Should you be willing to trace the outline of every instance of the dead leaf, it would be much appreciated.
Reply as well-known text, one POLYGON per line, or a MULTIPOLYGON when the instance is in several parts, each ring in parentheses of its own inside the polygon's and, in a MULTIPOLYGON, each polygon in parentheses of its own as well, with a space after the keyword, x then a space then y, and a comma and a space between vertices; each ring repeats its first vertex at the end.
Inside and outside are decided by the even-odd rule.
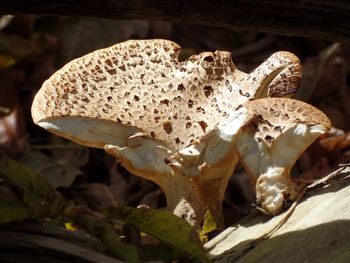
POLYGON ((84 17, 44 17, 40 29, 45 30, 56 36, 61 40, 62 46, 62 50, 59 64, 63 64, 70 60, 97 49, 102 48, 133 38, 146 38, 149 29, 149 25, 148 21, 134 20, 129 21, 121 20, 101 19, 84 17))
POLYGON ((53 159, 58 163, 62 165, 70 165, 79 168, 84 166, 89 163, 90 157, 90 152, 89 148, 85 147, 81 147, 80 145, 67 141, 67 140, 57 136, 50 136, 47 149, 50 153, 53 159))
POLYGON ((84 186, 80 186, 80 193, 84 198, 87 202, 89 206, 90 207, 94 210, 99 211, 110 206, 115 206, 119 205, 115 199, 109 188, 104 184, 96 183, 92 183, 84 186))
MULTIPOLYGON (((303 75, 301 85, 294 98, 305 101, 309 100, 311 96, 318 97, 324 95, 319 87, 321 85, 325 85, 321 82, 322 77, 324 82, 326 77, 325 74, 326 74, 328 79, 331 78, 333 79, 331 74, 328 74, 327 67, 330 63, 331 59, 339 50, 340 44, 336 43, 331 45, 325 49, 320 53, 318 57, 311 57, 305 60, 303 64, 303 75)), ((334 89, 338 90, 341 88, 333 83, 331 86, 326 86, 326 89, 322 91, 329 93, 335 90, 334 89)), ((344 81, 344 79, 338 78, 337 81, 344 81)))
POLYGON ((19 158, 19 161, 31 167, 38 173, 47 179, 54 188, 63 187, 67 188, 71 186, 77 176, 83 175, 83 172, 77 168, 73 166, 68 164, 64 165, 61 165, 54 161, 53 159, 41 152, 36 151, 32 151, 26 153, 19 158))

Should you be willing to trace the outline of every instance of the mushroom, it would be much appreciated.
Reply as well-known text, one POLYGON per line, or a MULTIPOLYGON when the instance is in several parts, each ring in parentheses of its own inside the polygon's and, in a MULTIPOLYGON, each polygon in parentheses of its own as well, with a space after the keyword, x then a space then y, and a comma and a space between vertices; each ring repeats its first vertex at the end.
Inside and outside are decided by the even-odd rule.
POLYGON ((250 113, 250 120, 241 129, 236 142, 236 145, 240 161, 243 165, 247 174, 256 187, 257 203, 265 213, 274 215, 280 212, 287 197, 288 199, 294 200, 298 191, 294 185, 290 178, 290 170, 298 158, 315 139, 330 129, 331 125, 329 120, 326 115, 310 105, 297 100, 269 98, 267 99, 260 99, 247 103, 245 106, 250 113))
POLYGON ((244 104, 250 100, 266 96, 290 96, 299 86, 301 71, 299 61, 293 54, 286 52, 276 52, 249 75, 239 71, 232 61, 230 53, 225 51, 205 52, 190 57, 184 61, 178 61, 179 47, 176 43, 165 40, 130 40, 105 49, 98 50, 70 62, 45 81, 35 97, 32 106, 32 116, 35 123, 49 131, 83 145, 104 149, 116 157, 118 161, 132 173, 151 180, 160 185, 165 193, 169 209, 193 224, 200 224, 208 208, 220 214, 222 197, 229 178, 239 157, 233 145, 235 132, 247 121, 244 104), (208 181, 216 181, 220 183, 211 185, 208 181), (226 132, 217 129, 218 125, 226 132))

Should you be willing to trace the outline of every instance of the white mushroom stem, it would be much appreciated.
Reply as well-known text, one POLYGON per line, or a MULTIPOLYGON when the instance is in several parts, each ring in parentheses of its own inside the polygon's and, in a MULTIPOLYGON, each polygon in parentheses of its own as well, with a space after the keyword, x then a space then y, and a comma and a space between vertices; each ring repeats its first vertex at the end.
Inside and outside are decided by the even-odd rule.
MULTIPOLYGON (((220 221, 222 207, 221 207, 228 181, 233 172, 238 160, 238 155, 235 147, 237 136, 242 126, 249 121, 250 115, 246 109, 243 107, 236 111, 227 119, 216 128, 205 135, 197 142, 169 158, 169 164, 175 174, 181 177, 190 179, 196 193, 195 196, 198 200, 192 199, 191 202, 194 206, 199 208, 196 210, 197 222, 202 223, 205 213, 208 209, 215 218, 220 221), (201 208, 194 204, 197 203, 202 204, 201 208)), ((175 191, 168 191, 173 194, 175 191)), ((182 178, 180 181, 187 180, 182 178)))
POLYGON ((106 145, 105 150, 117 158, 125 168, 137 175, 153 181, 161 187, 166 196, 168 209, 172 211, 177 215, 185 219, 190 223, 194 225, 204 216, 205 212, 206 206, 202 201, 196 187, 191 178, 184 176, 179 170, 170 168, 167 163, 167 158, 171 155, 171 151, 159 145, 159 142, 148 139, 144 139, 135 147, 117 147, 113 145, 106 145))
POLYGON ((261 208, 264 213, 274 215, 278 214, 281 210, 288 196, 292 201, 296 197, 297 191, 294 186, 289 177, 289 169, 288 171, 283 167, 270 167, 266 173, 260 175, 256 182, 256 193, 257 203, 261 208))
POLYGON ((215 130, 206 136, 204 140, 181 151, 181 153, 171 154, 173 152, 159 145, 160 142, 149 139, 143 139, 135 146, 126 145, 125 147, 117 147, 113 145, 106 145, 105 150, 117 158, 121 163, 125 167, 131 172, 137 175, 153 181, 161 187, 166 196, 168 209, 172 211, 180 217, 185 219, 190 223, 198 227, 203 221, 206 211, 210 210, 213 216, 217 218, 221 217, 221 205, 228 180, 234 169, 238 161, 238 157, 234 145, 235 134, 230 135, 224 132, 224 136, 217 135, 223 130, 215 130))
POLYGON ((202 199, 199 190, 191 178, 185 176, 181 173, 179 171, 175 170, 172 176, 169 176, 159 183, 161 187, 166 195, 167 201, 167 208, 171 211, 176 215, 184 219, 188 222, 193 225, 199 226, 203 219, 206 211, 208 209, 205 200, 202 199))
MULTIPOLYGON (((209 208, 214 216, 220 217, 221 211, 221 203, 222 197, 218 198, 218 196, 223 196, 223 191, 226 187, 220 185, 221 178, 218 179, 219 185, 211 183, 205 183, 198 181, 196 177, 192 177, 184 173, 183 166, 177 162, 175 166, 171 164, 167 165, 168 161, 169 152, 162 149, 157 149, 157 146, 153 145, 155 141, 151 140, 144 140, 136 147, 126 147, 120 148, 109 144, 105 148, 107 152, 115 156, 121 163, 125 167, 131 172, 137 175, 153 181, 161 187, 166 196, 168 209, 191 224, 199 227, 203 221, 205 213, 209 208)), ((182 161, 183 156, 179 155, 182 161)), ((232 162, 227 162, 231 166, 232 162)))

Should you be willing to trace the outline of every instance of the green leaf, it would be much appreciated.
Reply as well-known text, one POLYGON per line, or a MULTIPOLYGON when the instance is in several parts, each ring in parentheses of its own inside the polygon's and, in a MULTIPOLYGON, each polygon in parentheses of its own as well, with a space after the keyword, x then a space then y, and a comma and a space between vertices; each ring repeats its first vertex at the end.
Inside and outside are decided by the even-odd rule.
POLYGON ((151 261, 172 262, 176 259, 177 259, 182 256, 179 250, 175 250, 175 249, 163 243, 159 243, 157 244, 151 244, 143 245, 141 248, 142 254, 145 262, 151 261))
POLYGON ((54 190, 47 180, 36 173, 33 169, 14 160, 6 157, 0 158, 0 176, 10 185, 11 185, 16 195, 23 204, 30 212, 30 218, 37 218, 52 217, 61 213, 62 213, 69 203, 64 199, 60 193, 54 190))
POLYGON ((28 218, 29 217, 29 213, 28 209, 24 207, 13 192, 8 188, 4 186, 0 186, 0 223, 8 223, 14 221, 20 221, 28 218))
POLYGON ((165 210, 151 209, 142 209, 127 207, 112 207, 104 210, 104 213, 108 219, 117 219, 134 226, 138 228, 142 231, 151 235, 168 245, 191 256, 201 260, 208 261, 207 255, 204 250, 196 230, 190 224, 176 216, 170 212, 165 210))
POLYGON ((206 213, 205 216, 204 223, 202 229, 200 233, 200 237, 202 241, 206 241, 207 237, 207 234, 217 229, 218 229, 218 223, 220 220, 221 219, 217 219, 217 221, 209 209, 206 213))
POLYGON ((101 240, 104 244, 112 253, 126 262, 135 263, 141 262, 140 256, 138 251, 136 247, 132 245, 125 242, 121 241, 120 237, 116 234, 111 225, 106 222, 102 220, 90 218, 81 214, 76 220, 78 224, 85 228, 91 235, 95 236, 101 240))

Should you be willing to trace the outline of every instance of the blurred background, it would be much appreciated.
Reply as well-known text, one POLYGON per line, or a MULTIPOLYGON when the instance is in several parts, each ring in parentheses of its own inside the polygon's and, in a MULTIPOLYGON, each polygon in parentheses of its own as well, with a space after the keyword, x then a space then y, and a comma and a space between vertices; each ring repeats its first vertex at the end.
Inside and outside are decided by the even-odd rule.
MULTIPOLYGON (((151 21, 132 20, 124 21, 89 18, 22 15, 20 16, 1 16, 0 21, 0 155, 13 157, 18 161, 32 167, 47 179, 68 198, 97 210, 112 205, 146 205, 152 208, 163 207, 167 204, 163 193, 155 184, 130 174, 102 150, 85 148, 55 136, 34 125, 32 121, 30 111, 32 99, 45 80, 58 69, 71 60, 97 49, 106 47, 130 39, 140 39, 161 38, 176 41, 183 49, 181 55, 183 59, 193 54, 205 51, 226 50, 232 52, 233 60, 240 70, 249 72, 276 51, 285 50, 295 53, 301 60, 303 67, 303 78, 301 88, 295 96, 299 99, 309 102, 326 113, 333 123, 333 129, 312 145, 294 167, 293 175, 301 180, 310 181, 326 175, 337 168, 339 164, 348 163, 350 158, 350 143, 348 131, 350 127, 350 45, 308 38, 280 36, 261 33, 233 30, 204 26, 151 21)), ((253 190, 242 169, 238 167, 227 189, 224 208, 227 225, 249 212, 255 199, 253 190)))

